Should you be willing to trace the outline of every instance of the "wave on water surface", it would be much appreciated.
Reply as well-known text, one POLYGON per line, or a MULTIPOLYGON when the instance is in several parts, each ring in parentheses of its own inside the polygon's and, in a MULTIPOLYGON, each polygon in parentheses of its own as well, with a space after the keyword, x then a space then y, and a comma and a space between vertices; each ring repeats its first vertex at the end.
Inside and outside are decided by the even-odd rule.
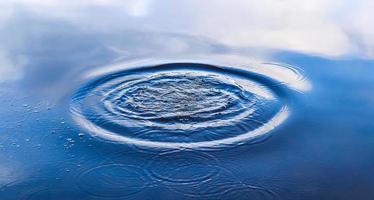
POLYGON ((89 82, 74 93, 71 104, 71 111, 74 119, 82 126, 88 129, 91 134, 111 142, 125 143, 143 147, 176 149, 185 148, 217 148, 246 142, 263 136, 280 124, 286 119, 289 113, 289 109, 286 103, 282 84, 270 77, 244 69, 196 63, 169 63, 131 68, 116 72, 102 75, 89 82))

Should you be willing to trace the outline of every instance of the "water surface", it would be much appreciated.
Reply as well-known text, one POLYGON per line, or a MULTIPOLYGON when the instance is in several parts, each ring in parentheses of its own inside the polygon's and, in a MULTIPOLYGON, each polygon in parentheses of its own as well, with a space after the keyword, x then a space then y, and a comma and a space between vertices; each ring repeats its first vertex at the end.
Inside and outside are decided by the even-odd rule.
POLYGON ((208 3, 193 1, 167 2, 141 1, 121 3, 115 1, 86 3, 82 1, 75 3, 9 1, 0 4, 0 8, 6 12, 0 14, 0 146, 0 199, 239 199, 374 199, 373 159, 374 147, 373 125, 374 101, 372 93, 374 85, 373 37, 367 23, 371 18, 372 3, 364 1, 360 4, 348 1, 341 3, 327 1, 311 3, 238 1, 230 4, 223 2, 208 3))

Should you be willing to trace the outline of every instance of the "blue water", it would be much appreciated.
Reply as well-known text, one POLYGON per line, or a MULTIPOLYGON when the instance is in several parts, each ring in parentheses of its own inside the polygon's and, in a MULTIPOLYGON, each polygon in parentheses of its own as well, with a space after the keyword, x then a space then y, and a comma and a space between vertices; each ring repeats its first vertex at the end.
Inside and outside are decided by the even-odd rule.
MULTIPOLYGON (((255 12, 243 2, 226 6, 227 16, 214 15, 214 9, 222 9, 223 3, 218 1, 213 5, 182 0, 179 5, 144 1, 124 5, 120 3, 111 5, 97 4, 22 3, 4 4, 4 10, 9 11, 10 15, 0 15, 0 89, 0 200, 34 199, 246 199, 373 199, 374 139, 374 95, 374 61, 370 52, 370 41, 360 28, 348 27, 347 40, 340 40, 342 34, 332 29, 328 42, 317 34, 313 34, 315 41, 278 32, 279 42, 274 42, 271 36, 274 27, 273 20, 255 12), (168 9, 171 5, 175 6, 175 12, 168 9), (253 23, 245 19, 252 19, 261 23, 253 23), (212 32, 207 35, 204 28, 212 32), (259 32, 265 36, 255 35, 259 32)), ((321 26, 320 34, 327 35, 325 24, 318 20, 324 17, 311 9, 297 15, 301 21, 310 22, 307 26, 321 26), (316 21, 311 23, 309 16, 312 12, 316 21)), ((292 32, 304 34, 305 27, 288 26, 283 10, 293 16, 294 9, 287 6, 280 11, 278 22, 292 32)), ((343 27, 341 16, 334 22, 336 27, 343 27)), ((262 5, 264 15, 272 9, 262 5)), ((364 20, 356 17, 357 23, 364 20)))
POLYGON ((173 149, 190 148, 219 148, 230 145, 234 145, 258 138, 281 123, 288 114, 288 107, 281 104, 283 93, 281 83, 273 82, 261 76, 243 70, 196 63, 172 63, 146 67, 137 67, 112 74, 107 74, 81 88, 74 94, 71 107, 71 111, 77 123, 86 128, 96 136, 115 142, 132 144, 139 146, 173 149))

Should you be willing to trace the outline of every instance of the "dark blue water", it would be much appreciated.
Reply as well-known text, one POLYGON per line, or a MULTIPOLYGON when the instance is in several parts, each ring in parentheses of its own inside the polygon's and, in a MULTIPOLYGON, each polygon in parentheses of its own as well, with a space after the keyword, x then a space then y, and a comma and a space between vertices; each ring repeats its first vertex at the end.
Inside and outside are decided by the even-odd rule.
POLYGON ((306 6, 287 2, 282 6, 275 2, 273 6, 258 2, 229 4, 218 1, 213 5, 200 2, 188 1, 161 3, 150 1, 119 3, 113 1, 75 4, 31 2, 0 3, 7 12, 0 14, 0 174, 0 200, 32 199, 245 199, 373 199, 374 175, 374 124, 372 120, 374 116, 374 63, 371 46, 370 28, 361 29, 359 25, 365 22, 366 7, 355 6, 350 15, 356 15, 355 20, 347 20, 338 13, 346 10, 344 6, 331 11, 331 5, 317 3, 306 6), (216 10, 224 9, 228 12, 225 16, 217 15, 216 10))

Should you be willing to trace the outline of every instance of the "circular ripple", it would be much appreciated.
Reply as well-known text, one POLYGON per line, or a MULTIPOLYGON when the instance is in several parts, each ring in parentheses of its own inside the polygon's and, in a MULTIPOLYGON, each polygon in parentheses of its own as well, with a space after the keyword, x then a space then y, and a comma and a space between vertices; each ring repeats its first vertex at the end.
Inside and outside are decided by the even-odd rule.
POLYGON ((288 116, 288 111, 282 99, 282 92, 273 80, 258 74, 238 69, 203 64, 189 63, 172 63, 125 70, 112 74, 102 76, 79 89, 73 96, 71 109, 74 119, 81 125, 87 128, 96 136, 115 142, 122 142, 141 146, 167 148, 198 148, 224 146, 246 141, 264 135, 282 122, 288 116))
POLYGON ((143 170, 137 167, 128 165, 116 164, 111 164, 109 165, 105 165, 93 168, 81 174, 79 178, 79 187, 91 195, 101 197, 125 197, 130 196, 136 194, 141 191, 146 187, 146 181, 145 176, 143 170))
POLYGON ((219 173, 203 181, 193 183, 177 185, 170 185, 169 188, 174 191, 185 196, 196 198, 212 198, 217 199, 229 189, 233 187, 236 182, 238 181, 238 177, 237 177, 230 171, 222 167, 219 168, 219 173))
POLYGON ((167 185, 176 185, 183 184, 181 185, 203 182, 212 178, 219 174, 220 170, 218 166, 218 161, 214 157, 209 154, 200 152, 192 151, 182 151, 178 152, 171 152, 158 155, 154 157, 150 160, 146 166, 153 180, 162 184, 167 185))
POLYGON ((271 190, 267 189, 263 187, 241 183, 236 185, 231 186, 231 188, 227 190, 221 195, 220 199, 234 200, 241 199, 251 199, 255 200, 260 199, 258 200, 265 199, 277 199, 279 198, 277 194, 271 190))

